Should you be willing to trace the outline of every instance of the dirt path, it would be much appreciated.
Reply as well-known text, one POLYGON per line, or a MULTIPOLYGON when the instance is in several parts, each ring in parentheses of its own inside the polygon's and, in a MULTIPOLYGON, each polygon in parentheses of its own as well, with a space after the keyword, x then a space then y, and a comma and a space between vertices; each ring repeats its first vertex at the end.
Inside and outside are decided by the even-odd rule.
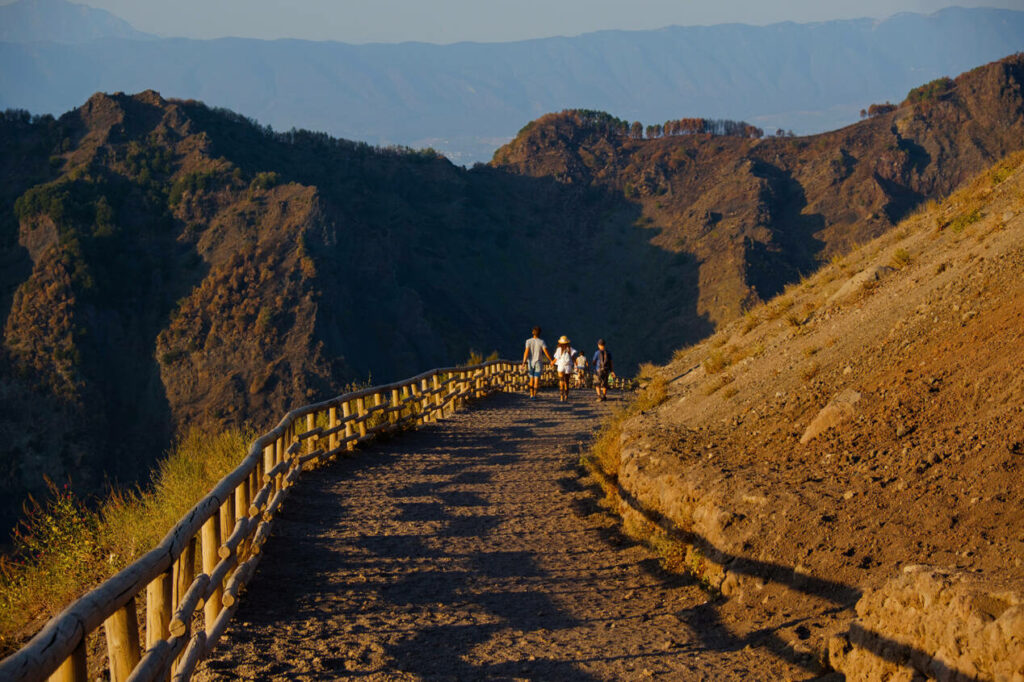
POLYGON ((306 476, 280 517, 255 579, 214 658, 200 669, 198 679, 535 680, 675 680, 808 679, 814 675, 758 646, 758 635, 736 635, 697 585, 663 573, 648 551, 621 538, 614 520, 598 508, 593 491, 581 487, 576 469, 580 450, 612 403, 595 404, 590 393, 576 392, 567 406, 547 392, 534 402, 520 395, 499 395, 453 417, 306 476))

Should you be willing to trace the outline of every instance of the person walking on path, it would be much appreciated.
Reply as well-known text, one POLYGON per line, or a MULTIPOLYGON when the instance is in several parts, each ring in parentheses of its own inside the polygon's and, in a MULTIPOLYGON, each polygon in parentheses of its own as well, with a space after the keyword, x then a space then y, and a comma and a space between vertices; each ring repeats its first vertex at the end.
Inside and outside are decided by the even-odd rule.
POLYGON ((532 328, 532 337, 526 341, 523 358, 523 362, 528 374, 530 398, 535 400, 538 391, 540 379, 543 371, 543 366, 541 356, 546 356, 549 361, 553 361, 544 341, 540 337, 541 329, 538 325, 532 328))
POLYGON ((609 375, 613 372, 612 354, 607 349, 605 345, 604 339, 598 339, 598 349, 595 353, 593 358, 592 365, 594 369, 596 379, 595 386, 598 401, 605 401, 607 392, 609 375))
POLYGON ((584 351, 581 351, 576 354, 575 363, 576 374, 575 375, 575 386, 578 388, 585 388, 587 384, 588 362, 584 351))
POLYGON ((572 348, 569 338, 564 335, 560 337, 552 362, 555 365, 558 376, 560 395, 560 401, 565 402, 568 400, 569 383, 575 368, 573 359, 575 352, 572 348))

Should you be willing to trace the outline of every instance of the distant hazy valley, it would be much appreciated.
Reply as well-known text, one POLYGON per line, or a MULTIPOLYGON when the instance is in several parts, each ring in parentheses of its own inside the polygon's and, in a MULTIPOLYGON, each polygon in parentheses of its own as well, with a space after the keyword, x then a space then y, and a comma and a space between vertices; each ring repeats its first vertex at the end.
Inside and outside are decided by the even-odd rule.
POLYGON ((412 43, 360 45, 292 40, 265 41, 228 38, 216 40, 159 39, 139 33, 112 15, 59 0, 23 0, 0 10, 0 106, 58 115, 98 92, 157 90, 167 97, 194 98, 253 117, 282 131, 297 126, 374 144, 437 148, 459 165, 485 161, 527 121, 551 111, 573 108, 605 110, 627 119, 652 123, 688 116, 743 119, 770 131, 780 128, 802 134, 826 131, 857 121, 859 110, 874 102, 899 99, 914 86, 1024 49, 1024 12, 982 9, 948 9, 930 16, 903 14, 881 21, 871 19, 763 26, 726 25, 631 32, 609 31, 572 37, 494 44, 464 43, 444 46, 412 43))

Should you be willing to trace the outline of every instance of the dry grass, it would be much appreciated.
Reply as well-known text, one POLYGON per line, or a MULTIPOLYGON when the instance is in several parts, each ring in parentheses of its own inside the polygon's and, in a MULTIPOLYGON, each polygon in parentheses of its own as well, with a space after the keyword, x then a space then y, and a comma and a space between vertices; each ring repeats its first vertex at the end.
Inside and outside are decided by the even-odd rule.
POLYGON ((660 405, 667 399, 667 385, 664 377, 654 377, 648 385, 640 391, 626 407, 619 409, 610 416, 598 434, 588 454, 584 455, 582 463, 586 468, 612 478, 617 477, 619 466, 620 440, 624 423, 630 418, 660 405))
POLYGON ((899 248, 894 253, 891 259, 890 263, 892 267, 898 270, 902 270, 912 262, 912 257, 906 248, 899 248))
POLYGON ((715 374, 722 371, 732 363, 732 359, 729 353, 722 350, 714 350, 704 360, 702 364, 707 374, 715 374))
POLYGON ((48 501, 34 505, 16 531, 14 552, 0 562, 0 656, 14 650, 37 623, 54 615, 71 601, 127 565, 157 544, 178 520, 244 457, 253 435, 239 430, 221 432, 192 428, 177 442, 154 474, 152 486, 143 490, 114 492, 95 509, 88 507, 68 490, 54 488, 48 501))
POLYGON ((742 333, 744 334, 748 333, 759 325, 761 321, 758 315, 752 311, 747 311, 744 316, 742 327, 742 333))
POLYGON ((793 304, 793 299, 789 296, 780 296, 770 302, 765 308, 768 320, 773 320, 778 318, 791 308, 793 304))
POLYGON ((653 380, 658 376, 659 368, 658 366, 652 363, 641 363, 638 369, 637 379, 641 381, 649 381, 653 380))
POLYGON ((703 386, 702 391, 704 395, 710 396, 720 389, 734 381, 734 377, 727 374, 723 374, 703 386))

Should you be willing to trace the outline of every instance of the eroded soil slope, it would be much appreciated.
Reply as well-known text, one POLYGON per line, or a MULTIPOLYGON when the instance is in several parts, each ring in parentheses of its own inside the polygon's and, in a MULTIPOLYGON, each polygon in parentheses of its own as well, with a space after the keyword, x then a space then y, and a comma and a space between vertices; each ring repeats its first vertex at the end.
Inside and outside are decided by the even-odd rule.
POLYGON ((810 618, 811 627, 790 637, 824 647, 829 633, 848 624, 857 598, 915 563, 962 570, 1018 592, 1024 584, 1024 382, 1020 369, 1024 340, 1024 157, 1017 155, 985 173, 941 205, 930 205, 888 234, 841 258, 697 346, 680 350, 672 363, 653 371, 668 381, 667 398, 659 407, 626 423, 616 478, 626 512, 638 525, 659 523, 685 537, 726 571, 711 571, 710 578, 740 612, 750 608, 810 618))

